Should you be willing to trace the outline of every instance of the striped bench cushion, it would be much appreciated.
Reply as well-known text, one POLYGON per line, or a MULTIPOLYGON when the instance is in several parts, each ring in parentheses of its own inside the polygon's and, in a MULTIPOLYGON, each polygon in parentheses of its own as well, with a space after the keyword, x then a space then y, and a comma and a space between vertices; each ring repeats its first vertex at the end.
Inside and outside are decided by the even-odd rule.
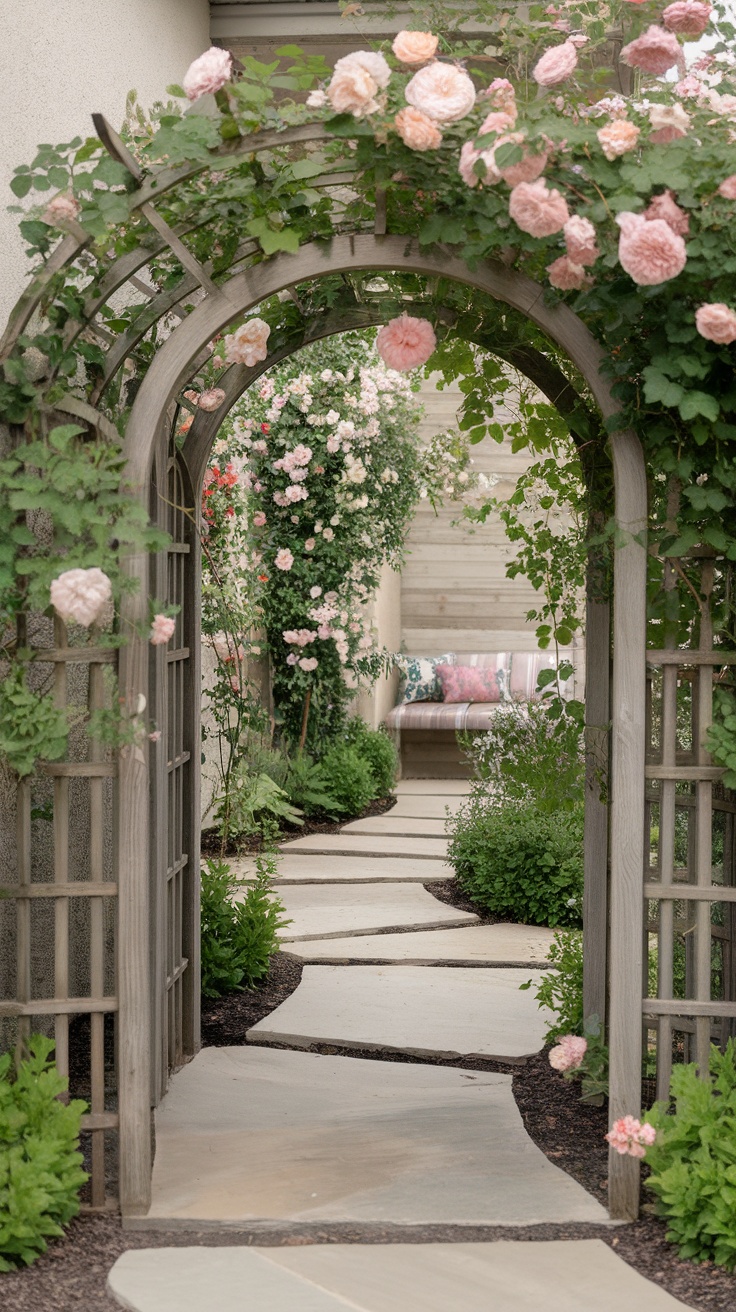
POLYGON ((384 719, 388 728, 405 730, 464 731, 483 731, 489 728, 494 716, 504 711, 504 703, 405 703, 393 708, 384 719))

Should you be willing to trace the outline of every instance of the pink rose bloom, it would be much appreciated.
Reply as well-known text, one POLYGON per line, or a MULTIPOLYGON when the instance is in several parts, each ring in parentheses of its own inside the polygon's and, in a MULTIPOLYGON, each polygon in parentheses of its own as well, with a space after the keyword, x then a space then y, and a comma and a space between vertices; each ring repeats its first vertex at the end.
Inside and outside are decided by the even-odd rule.
POLYGON ((253 525, 260 528, 266 525, 266 514, 262 511, 257 511, 253 516, 253 525))
POLYGON ((607 159, 612 160, 635 148, 640 134, 640 128, 626 119, 618 119, 599 129, 596 135, 607 159))
POLYGON ((560 1038, 557 1045, 550 1050, 549 1061, 553 1069, 563 1072, 579 1068, 587 1050, 587 1042, 585 1038, 573 1035, 565 1035, 560 1038))
POLYGON ((436 123, 448 123, 458 121, 467 115, 474 106, 476 96, 474 84, 466 72, 456 65, 433 62, 417 72, 405 88, 405 96, 408 103, 421 111, 436 123))
POLYGON ((676 0, 663 11, 662 18, 664 25, 669 31, 688 36, 698 36, 704 31, 708 24, 712 10, 712 5, 701 0, 676 0))
POLYGON ((313 551, 316 544, 316 538, 310 538, 305 541, 304 547, 305 551, 309 552, 313 551))
POLYGON ((676 84, 674 88, 675 94, 682 98, 688 98, 699 97, 704 91, 704 85, 694 74, 689 74, 676 84))
POLYGON ((532 74, 536 82, 541 86, 546 87, 555 85, 567 79, 574 71, 578 62, 577 48, 571 41, 567 41, 562 44, 551 48, 542 55, 533 70, 532 74))
POLYGON ((184 77, 182 85, 189 100, 194 101, 206 94, 218 92, 230 79, 232 72, 232 57, 229 51, 216 47, 211 47, 191 64, 184 77))
POLYGON ((650 221, 660 219, 667 223, 673 231, 682 237, 687 236, 689 231, 689 216, 676 204, 672 191, 668 189, 664 192, 653 196, 649 205, 643 212, 644 217, 650 221))
POLYGON ((110 578, 97 567, 86 569, 78 568, 63 572, 50 583, 50 600, 61 620, 65 623, 72 621, 87 627, 99 619, 113 596, 110 578))
POLYGON ((298 644, 299 635, 297 631, 293 630, 287 630, 282 632, 283 639, 286 643, 293 644, 298 644))
POLYGON ((485 134, 493 132, 504 132, 509 128, 513 128, 517 117, 515 105, 512 112, 500 110, 493 110, 486 118, 479 129, 477 135, 479 137, 485 134))
POLYGON ((176 626, 174 619, 159 613, 154 616, 151 626, 149 642, 154 646, 165 645, 174 634, 176 626))
POLYGON ((318 585, 314 585, 310 590, 310 599, 315 600, 322 595, 322 588, 318 585))
POLYGON ((540 179, 532 183, 521 183, 512 190, 510 198, 509 209, 510 216, 521 230, 535 237, 545 237, 559 232, 570 217, 567 204, 563 196, 556 189, 549 190, 544 181, 540 179))
POLYGON ((219 408, 225 400, 226 395, 224 390, 220 388, 212 388, 203 392, 199 398, 198 403, 201 410, 208 412, 212 412, 219 408))
MULTIPOLYGON (((524 154, 522 160, 515 164, 500 168, 501 177, 512 189, 522 183, 534 182, 543 172, 547 164, 548 157, 546 153, 532 154, 527 146, 523 146, 524 154)), ((499 138, 494 149, 508 142, 512 141, 521 134, 515 134, 499 138)))
POLYGON ((696 312, 695 319, 698 332, 706 339, 722 344, 729 344, 736 340, 736 313, 724 303, 709 303, 701 306, 696 312))
POLYGON ((494 155, 495 147, 482 151, 476 150, 471 141, 463 143, 458 163, 458 170, 464 182, 471 188, 477 186, 481 181, 485 186, 500 181, 501 176, 500 171, 496 168, 494 155), (475 170, 475 165, 480 160, 484 166, 485 171, 480 177, 475 170))
POLYGON ((292 567, 294 560, 293 554, 287 549, 279 549, 276 554, 274 564, 280 570, 285 571, 289 571, 292 567))
POLYGON ((251 367, 265 360, 268 354, 267 341, 270 334, 270 327, 265 321, 256 317, 245 322, 231 334, 224 337, 225 358, 228 363, 239 363, 251 367))
POLYGON ((368 51, 357 51, 338 60, 335 65, 332 78, 327 88, 327 96, 333 108, 339 113, 352 113, 357 117, 374 112, 378 107, 375 97, 378 91, 387 86, 391 75, 391 70, 383 55, 368 51))
POLYGON ((660 76, 676 65, 681 54, 681 47, 675 35, 656 25, 651 25, 644 33, 623 48, 620 55, 621 60, 630 66, 651 74, 660 76))
POLYGON ((303 467, 308 465, 312 459, 313 453, 312 449, 304 444, 300 443, 295 447, 291 453, 293 464, 299 467, 303 467))
POLYGON ((435 58, 438 44, 438 37, 429 32, 403 30, 397 35, 392 44, 393 53, 403 63, 408 65, 425 63, 435 58))
POLYGON ((327 624, 321 624, 318 629, 318 637, 322 640, 328 640, 332 635, 332 628, 327 624))
POLYGON ((553 287, 563 290, 578 290, 590 283, 590 279, 586 274, 584 267, 572 261, 569 256, 565 255, 560 257, 547 267, 550 283, 553 287))
POLYGON ((306 672, 311 672, 317 668, 319 662, 316 657, 303 657, 298 660, 299 667, 306 672))
POLYGON ((653 130, 650 136, 650 141, 659 144, 665 144, 687 135, 691 125, 690 117, 680 104, 675 104, 670 106, 660 105, 653 105, 650 110, 649 117, 650 124, 653 130))
POLYGON ((615 1121, 611 1129, 605 1137, 609 1144, 621 1155, 629 1155, 636 1158, 644 1158, 646 1147, 652 1145, 656 1139, 656 1131, 654 1127, 648 1124, 643 1124, 637 1119, 629 1115, 615 1121))
POLYGON ((494 108, 513 114, 515 120, 517 111, 516 107, 515 90, 512 83, 507 78, 497 78, 480 94, 489 99, 494 108))
POLYGON ((161 730, 157 730, 147 734, 150 741, 155 743, 159 741, 161 737, 161 730))
POLYGON ((66 193, 59 193, 49 203, 42 217, 42 222, 55 227, 66 222, 75 220, 80 211, 81 207, 74 197, 66 193))
POLYGON ((624 269, 638 285, 656 285, 674 278, 684 269, 686 262, 686 250, 683 238, 673 231, 663 219, 646 220, 643 216, 624 211, 617 216, 616 221, 621 230, 619 245, 619 261, 624 269))
POLYGON ((395 116, 394 123, 397 132, 405 144, 411 149, 418 151, 437 149, 442 144, 442 135, 434 122, 421 111, 410 106, 406 106, 395 116))
POLYGON ((425 364, 436 348, 436 335, 431 325, 426 319, 410 316, 405 312, 382 327, 376 337, 376 349, 388 368, 404 372, 425 364))
POLYGON ((563 229, 566 245, 567 255, 574 264, 585 266, 593 264, 599 258, 600 252, 596 243, 596 230, 590 219, 577 215, 572 215, 565 224, 563 229))
POLYGON ((299 658, 296 653, 290 653, 286 658, 286 664, 290 666, 294 666, 298 663, 299 658))
POLYGON ((736 173, 728 177, 722 181, 718 188, 718 193, 723 197, 730 200, 736 200, 736 173))

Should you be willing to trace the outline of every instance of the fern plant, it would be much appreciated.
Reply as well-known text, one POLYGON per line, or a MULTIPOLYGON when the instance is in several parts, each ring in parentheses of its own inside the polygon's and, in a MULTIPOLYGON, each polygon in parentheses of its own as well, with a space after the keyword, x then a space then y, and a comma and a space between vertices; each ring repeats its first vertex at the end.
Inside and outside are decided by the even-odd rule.
POLYGON ((281 787, 265 772, 254 774, 249 772, 247 763, 242 762, 230 774, 226 791, 217 799, 215 817, 221 837, 227 840, 236 840, 250 836, 259 835, 268 840, 275 838, 283 821, 293 825, 303 825, 302 812, 292 805, 286 791, 281 787))

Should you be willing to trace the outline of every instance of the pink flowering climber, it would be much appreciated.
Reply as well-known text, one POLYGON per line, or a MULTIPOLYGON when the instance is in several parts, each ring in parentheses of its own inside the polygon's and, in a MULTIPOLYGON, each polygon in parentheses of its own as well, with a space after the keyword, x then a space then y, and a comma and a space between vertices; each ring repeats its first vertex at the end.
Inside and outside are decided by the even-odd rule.
POLYGON ((509 205, 509 214, 522 231, 539 238, 553 235, 562 229, 570 216, 567 204, 563 196, 555 189, 549 189, 543 179, 530 183, 521 183, 512 190, 509 205))
POLYGON ((407 102, 437 124, 459 121, 470 112, 475 104, 476 94, 472 80, 464 70, 456 65, 434 61, 418 71, 406 86, 404 94, 407 102))
POLYGON ((644 1158, 646 1146, 651 1146, 656 1141, 656 1132, 655 1127, 649 1124, 643 1124, 637 1119, 628 1115, 615 1121, 611 1129, 604 1137, 619 1155, 627 1155, 637 1158, 644 1158))
POLYGON ((567 79, 574 71, 578 62, 576 45, 572 41, 567 41, 562 44, 551 48, 543 54, 533 69, 533 77, 540 86, 546 87, 555 85, 567 79))
POLYGON ((736 313, 724 303, 709 303, 701 306, 696 312, 695 318, 697 330, 702 337, 720 344, 729 344, 736 341, 736 313))
POLYGON ((42 222, 55 227, 76 219, 82 207, 73 196, 67 193, 59 193, 48 204, 42 216, 42 222))
POLYGON ((435 150, 442 144, 442 135, 436 124, 421 111, 410 106, 406 106, 396 114, 394 121, 394 126, 403 143, 413 150, 418 151, 435 150))
POLYGON ((212 388, 203 392, 198 399, 198 407, 205 412, 213 412, 221 406, 225 400, 226 395, 224 390, 220 388, 212 388))
POLYGON ((294 557, 291 551, 285 547, 276 552, 274 563, 277 569, 287 572, 291 569, 294 562, 294 557))
POLYGON ((712 9, 712 5, 701 0, 677 0, 666 7, 662 15, 663 24, 669 31, 688 36, 699 36, 708 26, 712 9))
POLYGON ((168 642, 175 632, 176 624, 173 618, 158 613, 154 616, 151 626, 149 641, 153 646, 164 645, 168 642))
POLYGON ((382 327, 376 337, 376 349, 386 365, 391 369, 404 372, 424 365, 436 349, 436 336, 431 324, 426 319, 414 317, 404 313, 382 327))
POLYGON ((232 56, 229 51, 216 47, 212 47, 192 62, 181 84, 189 100, 194 101, 204 95, 217 92, 230 80, 232 73, 232 56))
POLYGON ((620 57, 623 62, 644 72, 660 76, 677 64, 681 54, 681 47, 675 35, 656 25, 651 25, 644 33, 621 49, 620 57))
POLYGON ((673 192, 669 189, 652 197, 649 205, 643 212, 645 219, 650 221, 660 219, 667 223, 671 230, 682 237, 687 236, 689 231, 689 218, 686 212, 675 202, 673 192))
POLYGON ((86 627, 100 619, 112 596, 112 588, 110 578, 97 567, 86 569, 78 568, 62 572, 50 585, 50 600, 61 620, 65 623, 72 621, 86 627))
POLYGON ((233 334, 224 337, 225 358, 228 363, 239 363, 251 367, 265 360, 268 354, 267 341, 270 334, 270 326, 260 318, 256 317, 240 325, 233 334))
POLYGON ((572 261, 569 256, 565 255, 560 257, 546 268, 551 286, 564 291, 581 289, 591 282, 583 266, 572 261))
POLYGON ((619 245, 619 258, 621 265, 637 285, 657 285, 675 277, 684 269, 687 258, 684 240, 662 219, 648 220, 641 215, 630 212, 622 212, 615 219, 621 230, 619 245))
POLYGON ((567 254, 572 262, 577 265, 585 266, 593 264, 600 257, 600 252, 596 243, 596 230, 592 222, 583 216, 572 215, 565 224, 563 230, 566 246, 567 254))
POLYGON ((559 1040, 557 1045, 549 1051, 549 1061, 554 1070, 565 1072, 579 1068, 585 1056, 587 1049, 587 1042, 585 1038, 573 1035, 564 1035, 559 1040))
POLYGON ((736 200, 736 174, 733 174, 723 180, 718 187, 718 194, 727 199, 732 200, 736 200))
POLYGON ((432 33, 422 31, 402 30, 397 35, 392 44, 393 53, 405 65, 424 64, 434 59, 438 45, 438 37, 432 33))
POLYGON ((639 139, 640 129, 626 118, 612 121, 599 130, 596 135, 606 158, 611 161, 635 148, 639 139))

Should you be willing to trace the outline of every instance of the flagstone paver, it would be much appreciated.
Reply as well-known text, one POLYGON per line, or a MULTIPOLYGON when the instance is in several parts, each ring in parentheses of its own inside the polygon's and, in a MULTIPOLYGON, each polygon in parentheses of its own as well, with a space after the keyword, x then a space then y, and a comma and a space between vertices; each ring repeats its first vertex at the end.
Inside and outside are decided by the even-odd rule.
POLYGON ((396 802, 387 814, 391 816, 439 818, 445 818, 447 811, 454 815, 461 807, 465 799, 461 797, 449 797, 441 795, 422 795, 402 794, 397 796, 396 802))
POLYGON ((345 963, 366 960, 383 963, 397 962, 414 965, 430 965, 435 963, 475 966, 505 964, 545 965, 554 930, 513 924, 499 924, 406 933, 383 933, 367 936, 314 940, 301 943, 291 943, 284 949, 289 956, 314 963, 345 963))
POLYGON ((445 1058, 474 1055, 503 1060, 520 1060, 543 1048, 545 1023, 532 990, 521 992, 519 986, 531 977, 537 983, 540 973, 525 969, 462 967, 424 967, 396 965, 306 965, 299 987, 277 1009, 246 1032, 250 1042, 275 1042, 301 1048, 319 1042, 445 1058))
POLYGON ((122 1306, 136 1312, 492 1312, 650 1312, 688 1312, 687 1306, 632 1269, 600 1239, 519 1243, 511 1241, 473 1244, 315 1245, 273 1248, 171 1248, 128 1251, 118 1259, 109 1276, 109 1291, 122 1306))
POLYGON ((402 856, 416 858, 445 859, 447 852, 447 840, 439 837, 422 838, 381 835, 358 835, 343 832, 336 834, 311 834, 290 841, 281 845, 281 851, 288 853, 296 852, 303 853, 308 852, 323 855, 351 855, 381 857, 402 856))
POLYGON ((470 781, 454 779, 409 779, 401 779, 395 786, 394 790, 397 795, 432 795, 448 797, 468 794, 470 790, 470 781))
MULTIPOLYGON (((417 882, 424 883, 447 880, 453 876, 452 866, 443 861, 426 858, 328 855, 283 852, 278 863, 278 885, 293 883, 342 883, 417 882)), ((238 878, 251 880, 255 877, 256 865, 252 857, 230 859, 230 864, 233 872, 238 878)))
POLYGON ((537 1148, 525 1132, 508 1075, 251 1047, 205 1049, 173 1077, 169 1090, 156 1112, 156 1151, 150 1219, 195 1223, 322 1220, 407 1224, 526 1224, 553 1221, 606 1221, 602 1206, 537 1148))
POLYGON ((429 837, 444 837, 446 833, 446 819, 437 817, 406 817, 394 815, 393 811, 383 815, 366 817, 346 824, 342 830, 342 834, 381 835, 407 836, 424 838, 429 837))
POLYGON ((452 926, 478 923, 477 915, 459 910, 439 900, 417 883, 406 882, 391 883, 385 882, 378 885, 288 885, 278 888, 277 893, 291 922, 279 932, 282 941, 333 938, 346 935, 373 935, 383 930, 412 929, 452 926))

